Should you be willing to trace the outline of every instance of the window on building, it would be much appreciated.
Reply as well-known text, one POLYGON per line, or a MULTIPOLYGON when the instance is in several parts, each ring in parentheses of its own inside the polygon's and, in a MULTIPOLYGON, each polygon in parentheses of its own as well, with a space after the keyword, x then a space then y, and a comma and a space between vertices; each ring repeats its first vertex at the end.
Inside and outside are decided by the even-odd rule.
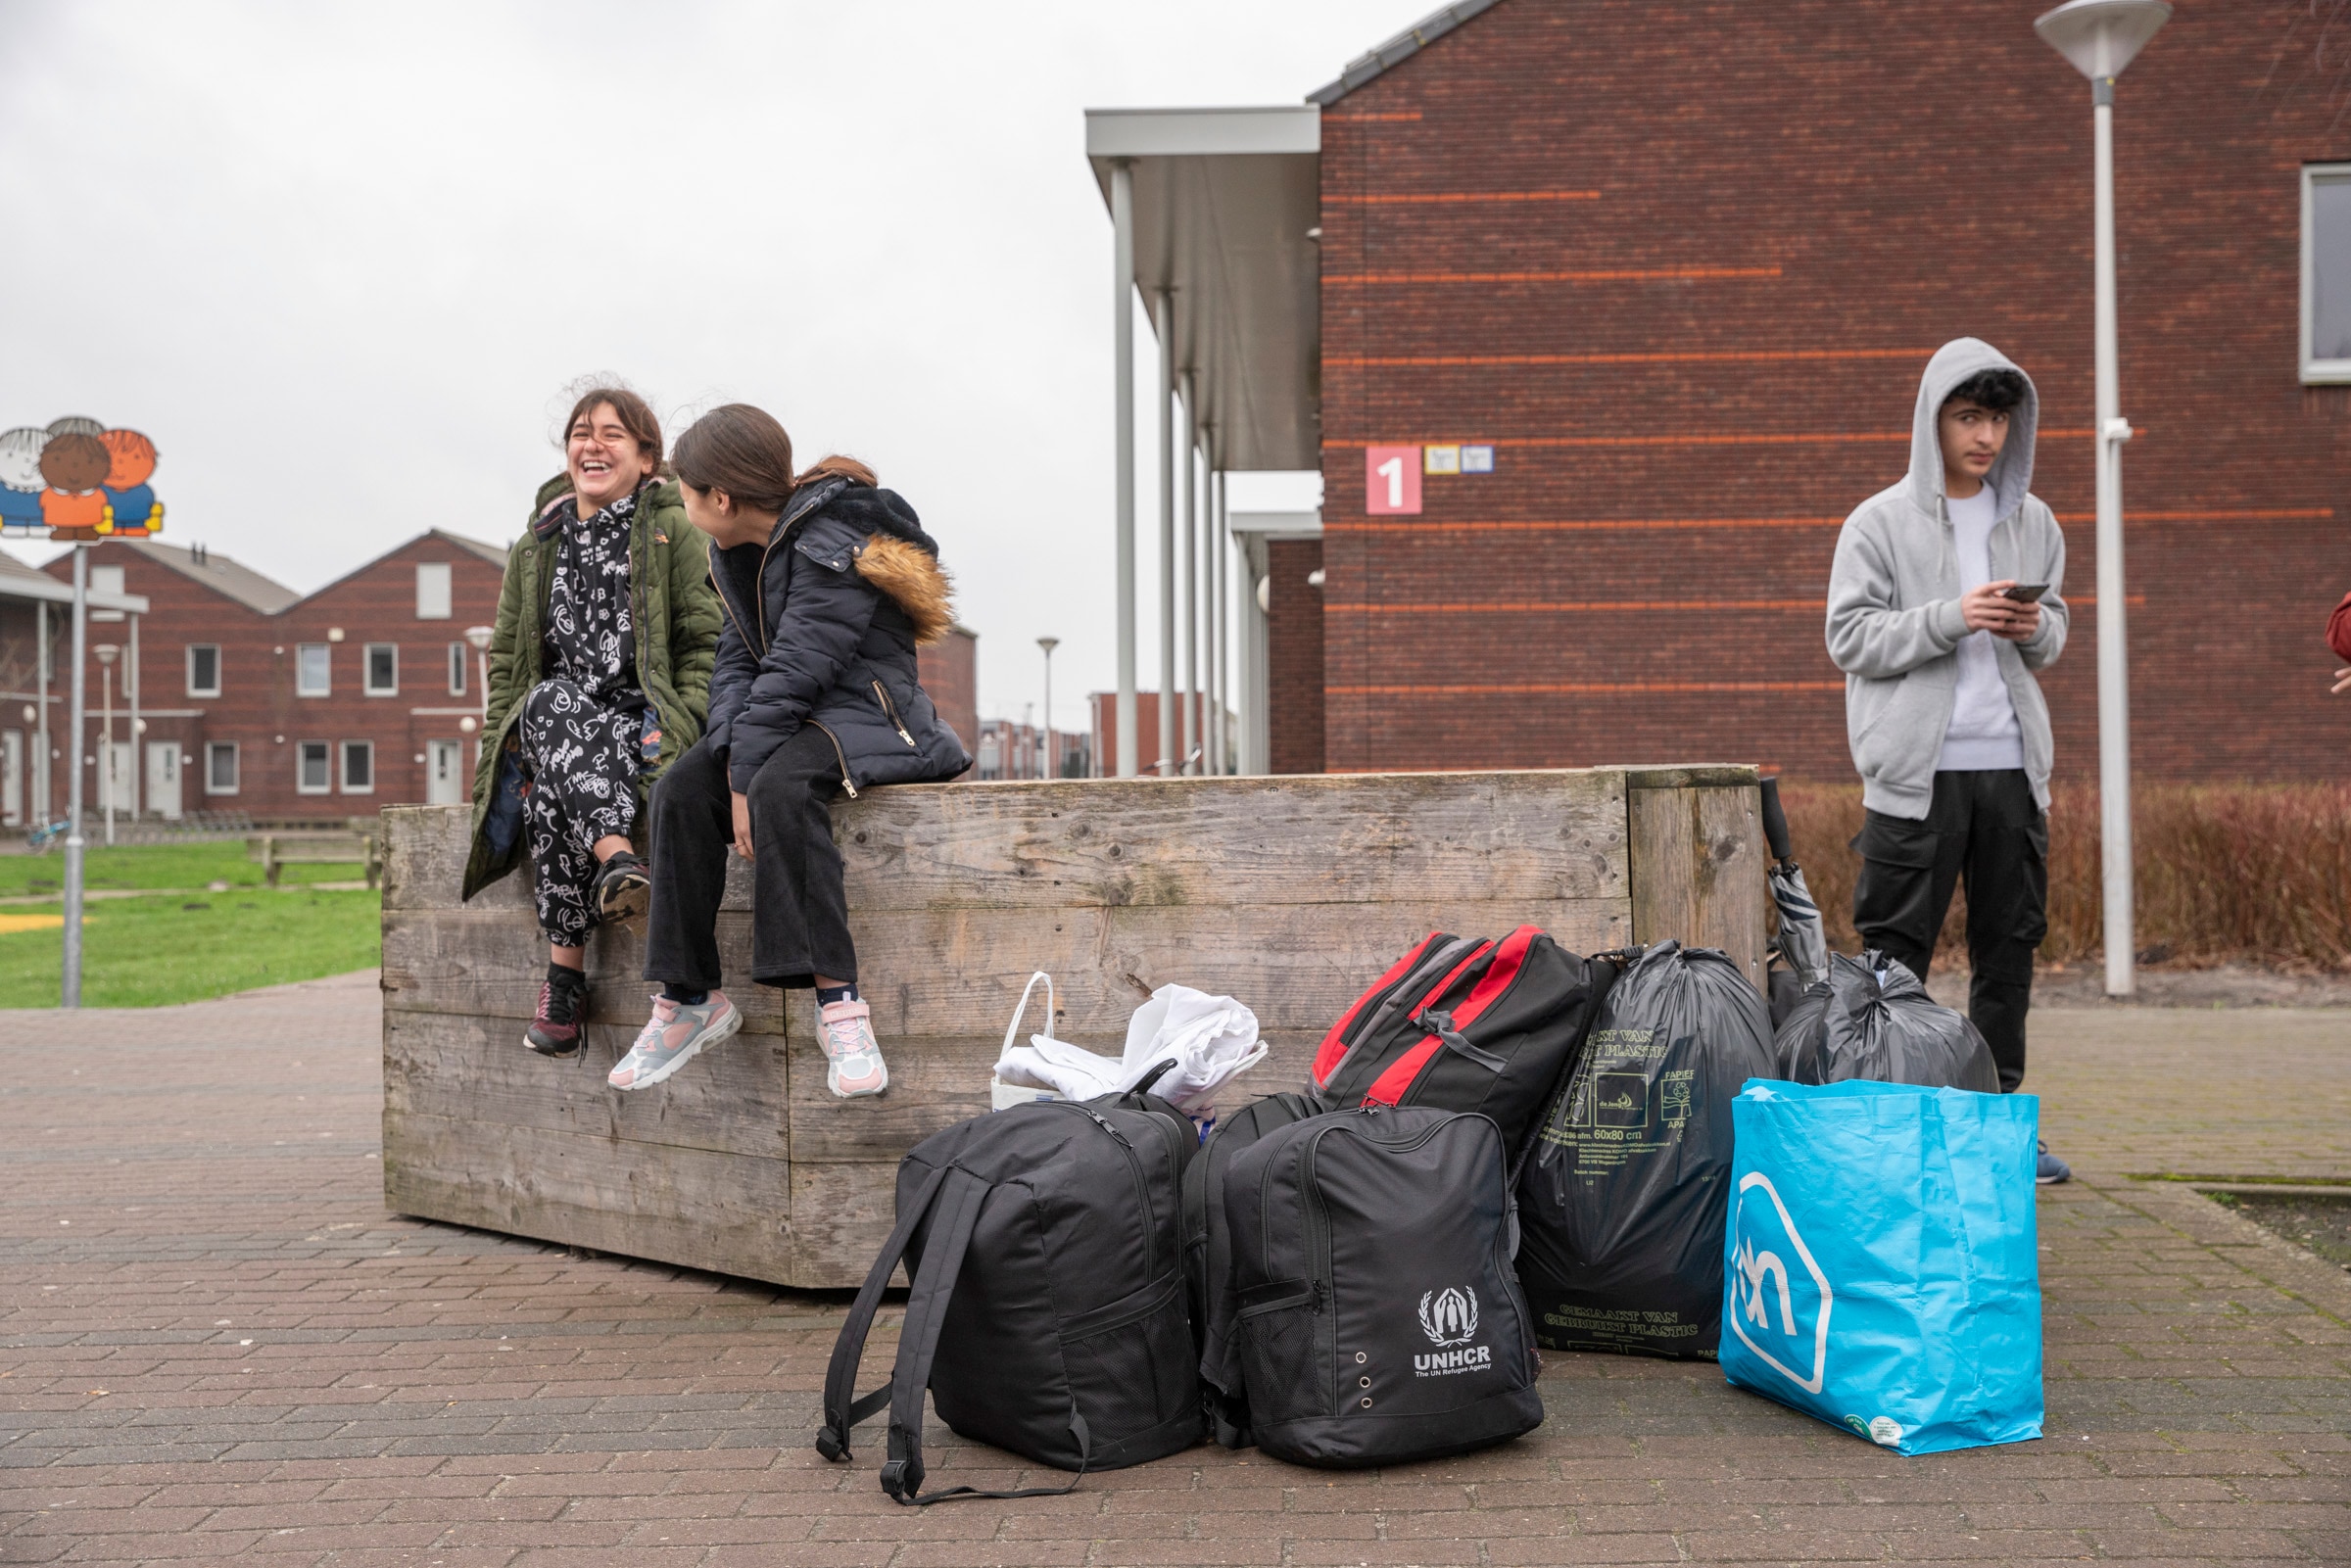
POLYGON ((416 564, 416 615, 418 619, 447 619, 452 617, 452 566, 445 562, 416 564))
MULTIPOLYGON (((94 593, 120 595, 125 593, 125 567, 119 565, 93 565, 89 568, 88 589, 94 593)), ((124 611, 110 609, 91 609, 87 612, 90 620, 101 622, 121 622, 124 618, 124 611)))
POLYGON ((2302 226, 2301 378, 2310 383, 2351 383, 2351 164, 2305 165, 2302 171, 2302 226))
POLYGON ((206 748, 206 791, 211 794, 236 794, 239 790, 239 751, 237 742, 210 742, 206 748))
POLYGON ((219 647, 215 644, 188 644, 186 655, 186 692, 189 697, 217 697, 221 694, 219 647))
POLYGON ((396 643, 368 643, 364 649, 364 690, 367 695, 396 695, 398 690, 398 651, 396 643))
POLYGON ((448 688, 451 695, 462 696, 466 693, 469 646, 461 641, 448 643, 448 688))
POLYGON ((342 743, 341 789, 347 793, 371 793, 374 787, 373 775, 373 741, 348 740, 342 743))
POLYGON ((331 747, 327 741, 306 741, 298 742, 298 792, 309 794, 324 794, 331 790, 331 747))
POLYGON ((330 694, 330 645, 325 643, 301 643, 296 648, 297 674, 297 694, 303 696, 324 696, 330 694))

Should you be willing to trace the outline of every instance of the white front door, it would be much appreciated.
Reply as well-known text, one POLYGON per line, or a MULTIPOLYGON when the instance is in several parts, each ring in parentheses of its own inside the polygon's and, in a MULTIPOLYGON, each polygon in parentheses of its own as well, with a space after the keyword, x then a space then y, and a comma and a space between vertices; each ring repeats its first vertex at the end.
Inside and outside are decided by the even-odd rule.
POLYGON ((99 746, 94 760, 100 763, 96 808, 103 813, 111 805, 119 815, 128 815, 134 808, 132 769, 135 765, 132 744, 126 740, 99 746))
POLYGON ((182 815, 179 742, 175 741, 150 741, 147 745, 146 797, 149 809, 168 820, 178 820, 182 815))
POLYGON ((24 733, 13 730, 0 734, 0 824, 13 827, 24 825, 25 791, 24 765, 25 757, 24 733))
POLYGON ((467 792, 462 764, 462 741, 451 739, 429 741, 428 746, 428 804, 442 805, 460 804, 465 800, 467 792))

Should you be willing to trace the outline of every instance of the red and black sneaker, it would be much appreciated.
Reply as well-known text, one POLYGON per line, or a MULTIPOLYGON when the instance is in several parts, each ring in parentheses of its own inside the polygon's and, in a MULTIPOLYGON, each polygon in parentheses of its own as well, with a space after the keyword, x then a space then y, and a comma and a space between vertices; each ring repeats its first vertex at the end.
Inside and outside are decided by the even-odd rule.
POLYGON ((526 1033, 525 1044, 533 1051, 552 1057, 568 1057, 578 1052, 581 1042, 581 1022, 587 1009, 588 981, 583 972, 552 965, 547 979, 543 981, 535 1018, 526 1033))

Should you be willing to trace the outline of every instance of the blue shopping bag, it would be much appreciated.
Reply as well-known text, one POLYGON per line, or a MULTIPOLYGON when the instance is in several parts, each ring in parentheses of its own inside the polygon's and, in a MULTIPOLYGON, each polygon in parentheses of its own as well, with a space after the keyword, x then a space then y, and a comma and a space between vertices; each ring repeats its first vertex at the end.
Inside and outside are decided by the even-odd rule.
POLYGON ((2043 1429, 2042 1349, 2036 1212, 2037 1098, 1857 1080, 1816 1086, 1751 1078, 1733 1104, 1735 1147, 1725 1251, 1725 1300, 1719 1358, 1728 1380, 1908 1455, 2038 1438, 2043 1429))

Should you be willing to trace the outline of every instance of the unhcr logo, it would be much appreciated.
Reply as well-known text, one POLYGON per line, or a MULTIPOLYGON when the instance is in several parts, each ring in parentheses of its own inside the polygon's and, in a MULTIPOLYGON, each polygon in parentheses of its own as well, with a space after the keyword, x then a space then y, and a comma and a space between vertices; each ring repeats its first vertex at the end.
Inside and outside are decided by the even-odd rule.
POLYGON ((1469 1344, 1476 1334, 1479 1320, 1478 1305, 1473 1289, 1450 1287, 1423 1294, 1418 1307, 1419 1324, 1427 1338, 1440 1349, 1434 1354, 1416 1354, 1414 1359, 1417 1376, 1441 1376, 1485 1370, 1491 1366, 1491 1348, 1469 1344))

